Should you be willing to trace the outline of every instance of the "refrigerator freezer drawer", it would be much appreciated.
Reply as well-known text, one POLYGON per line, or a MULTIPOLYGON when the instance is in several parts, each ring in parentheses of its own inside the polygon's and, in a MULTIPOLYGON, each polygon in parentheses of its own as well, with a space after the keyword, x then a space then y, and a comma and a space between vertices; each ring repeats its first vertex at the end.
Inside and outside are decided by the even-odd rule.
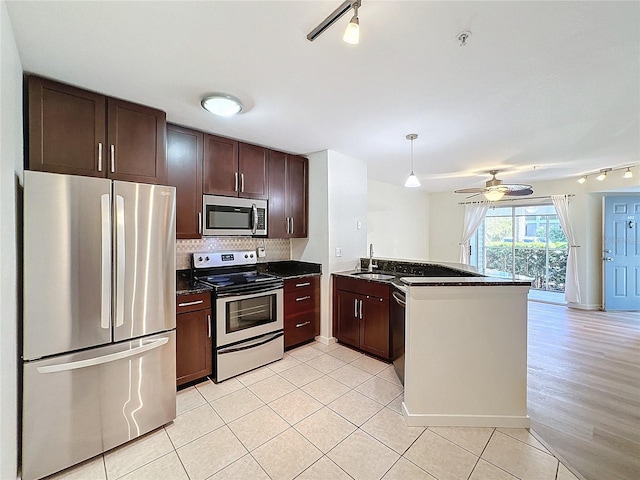
POLYGON ((175 332, 170 332, 73 354, 24 363, 23 390, 22 474, 23 480, 33 480, 61 470, 133 439, 175 419, 176 410, 175 367, 175 332))

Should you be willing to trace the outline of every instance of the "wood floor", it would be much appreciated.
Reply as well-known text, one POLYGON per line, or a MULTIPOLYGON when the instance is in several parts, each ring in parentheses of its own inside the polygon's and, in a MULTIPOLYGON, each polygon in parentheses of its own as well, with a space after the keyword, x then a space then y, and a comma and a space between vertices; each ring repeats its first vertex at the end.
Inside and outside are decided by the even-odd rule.
POLYGON ((529 302, 528 359, 528 405, 532 429, 551 449, 587 480, 640 480, 640 312, 606 312, 573 310, 562 306, 533 302, 529 302))

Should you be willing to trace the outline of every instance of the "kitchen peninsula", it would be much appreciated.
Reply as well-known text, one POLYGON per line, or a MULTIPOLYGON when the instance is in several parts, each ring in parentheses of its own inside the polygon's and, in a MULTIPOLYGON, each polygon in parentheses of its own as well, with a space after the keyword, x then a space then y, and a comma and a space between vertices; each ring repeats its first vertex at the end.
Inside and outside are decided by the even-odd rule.
POLYGON ((361 259, 361 270, 337 273, 336 277, 349 277, 373 284, 386 283, 405 294, 406 302, 404 345, 404 391, 403 414, 409 426, 530 427, 527 412, 527 296, 530 286, 530 281, 488 277, 479 274, 471 267, 455 264, 403 261, 388 259, 374 259, 378 267, 373 275, 365 271, 369 260, 361 259))

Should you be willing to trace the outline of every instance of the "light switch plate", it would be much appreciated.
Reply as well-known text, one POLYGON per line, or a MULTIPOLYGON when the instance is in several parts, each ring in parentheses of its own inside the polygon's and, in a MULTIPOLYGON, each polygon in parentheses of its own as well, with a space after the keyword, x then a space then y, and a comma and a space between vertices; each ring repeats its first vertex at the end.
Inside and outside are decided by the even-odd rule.
POLYGON ((336 247, 335 250, 335 256, 337 257, 341 257, 342 255, 342 251, 341 247, 336 247))

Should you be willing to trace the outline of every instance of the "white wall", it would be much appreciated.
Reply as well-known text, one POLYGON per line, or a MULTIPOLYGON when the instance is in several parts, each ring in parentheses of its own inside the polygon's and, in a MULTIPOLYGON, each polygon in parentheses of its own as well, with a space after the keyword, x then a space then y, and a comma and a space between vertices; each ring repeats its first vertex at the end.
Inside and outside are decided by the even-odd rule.
POLYGON ((18 238, 21 202, 19 202, 23 168, 22 118, 22 69, 10 21, 4 0, 0 4, 0 204, 0 403, 0 478, 5 479, 17 478, 17 336, 18 312, 18 238))
POLYGON ((367 168, 365 162, 333 151, 324 151, 309 155, 309 234, 307 239, 291 239, 291 259, 322 263, 321 298, 321 321, 320 336, 322 341, 329 341, 332 335, 331 272, 353 269, 360 257, 366 255, 367 209, 367 168), (342 257, 336 257, 336 248, 342 249, 342 257), (359 220, 361 228, 356 228, 359 220))
POLYGON ((374 256, 381 257, 403 259, 429 260, 429 194, 419 190, 390 184, 369 179, 368 184, 367 244, 374 243, 374 256))
MULTIPOLYGON (((583 185, 578 184, 575 178, 544 182, 533 184, 534 196, 547 196, 557 194, 575 194, 570 203, 570 213, 578 245, 578 270, 581 288, 581 303, 575 307, 589 309, 599 309, 602 304, 602 201, 603 195, 624 194, 630 192, 640 192, 640 187, 637 178, 629 179, 622 179, 622 171, 610 173, 605 182, 598 182, 591 178, 583 185)), ((461 196, 451 193, 435 193, 430 195, 430 260, 458 262, 458 243, 461 237, 464 209, 459 203, 464 200, 461 196)), ((506 202, 505 205, 514 205, 518 202, 506 202)))

